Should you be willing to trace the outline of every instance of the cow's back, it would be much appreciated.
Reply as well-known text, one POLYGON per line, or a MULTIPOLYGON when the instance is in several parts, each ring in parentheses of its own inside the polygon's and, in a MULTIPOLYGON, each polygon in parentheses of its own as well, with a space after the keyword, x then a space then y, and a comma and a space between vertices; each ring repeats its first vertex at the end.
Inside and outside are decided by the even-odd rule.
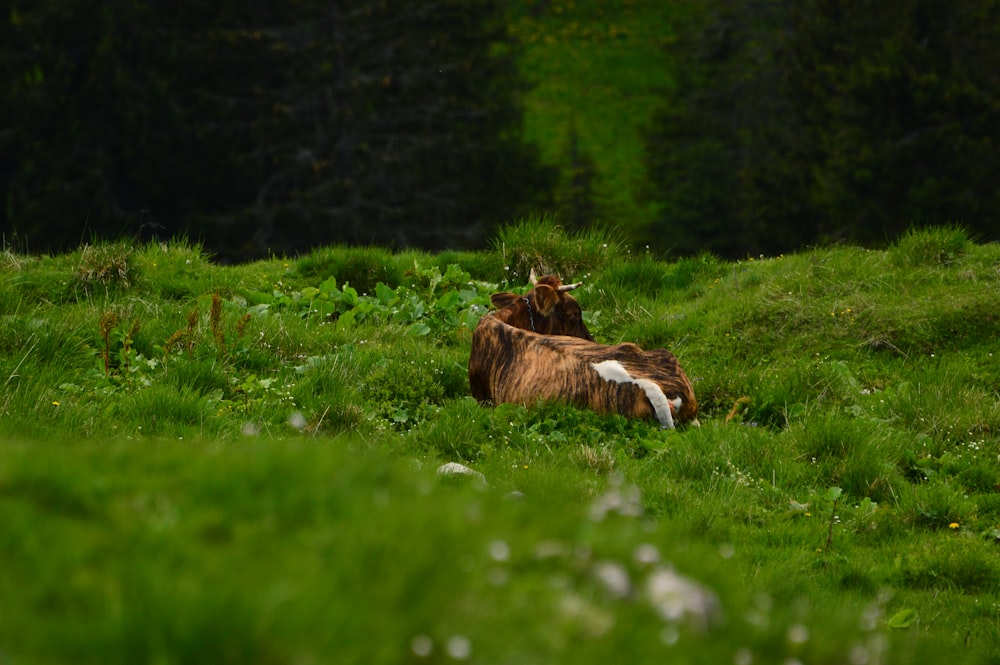
POLYGON ((697 405, 691 384, 674 355, 665 349, 646 351, 631 343, 608 346, 573 337, 541 335, 515 328, 487 314, 482 318, 474 332, 469 367, 470 388, 479 402, 533 404, 539 401, 561 401, 606 414, 620 414, 634 418, 646 419, 655 416, 663 423, 664 415, 656 411, 642 385, 656 384, 666 399, 681 398, 681 405, 675 417, 682 422, 696 419, 697 405), (628 378, 612 380, 598 369, 614 362, 628 378))

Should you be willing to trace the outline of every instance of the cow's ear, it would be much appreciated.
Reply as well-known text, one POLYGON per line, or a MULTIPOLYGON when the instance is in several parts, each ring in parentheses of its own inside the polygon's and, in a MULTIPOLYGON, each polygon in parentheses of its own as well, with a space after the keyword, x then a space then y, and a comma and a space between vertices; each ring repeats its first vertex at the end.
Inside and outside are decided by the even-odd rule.
POLYGON ((535 287, 535 306, 538 312, 544 316, 548 316, 559 301, 559 295, 557 291, 551 287, 543 284, 540 284, 535 287))
POLYGON ((491 296, 491 302, 496 309, 503 309, 511 305, 522 297, 510 292, 499 292, 501 293, 496 293, 491 296))

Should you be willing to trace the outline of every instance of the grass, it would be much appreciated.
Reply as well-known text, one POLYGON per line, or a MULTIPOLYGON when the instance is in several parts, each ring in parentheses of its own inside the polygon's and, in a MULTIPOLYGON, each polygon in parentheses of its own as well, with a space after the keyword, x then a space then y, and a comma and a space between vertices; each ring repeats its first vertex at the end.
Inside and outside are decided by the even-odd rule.
POLYGON ((1000 363, 995 356, 1000 250, 951 228, 913 231, 884 252, 831 246, 778 257, 724 263, 708 255, 667 262, 599 231, 570 234, 545 219, 527 219, 502 229, 489 251, 433 254, 335 247, 238 266, 217 266, 190 242, 96 245, 54 257, 2 256, 0 278, 0 662, 614 662, 995 663, 1000 629, 1000 363), (704 426, 675 432, 555 405, 482 407, 469 397, 466 376, 470 331, 493 291, 525 288, 528 268, 558 266, 586 284, 575 292, 599 341, 669 346, 694 382, 704 426), (438 475, 446 462, 461 463, 482 475, 438 475))

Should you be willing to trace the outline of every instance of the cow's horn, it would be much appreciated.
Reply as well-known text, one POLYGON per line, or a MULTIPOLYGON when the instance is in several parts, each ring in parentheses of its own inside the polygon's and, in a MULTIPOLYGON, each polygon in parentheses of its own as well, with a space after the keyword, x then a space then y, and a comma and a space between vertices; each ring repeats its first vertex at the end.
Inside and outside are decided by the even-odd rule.
POLYGON ((573 290, 583 285, 583 281, 571 284, 565 284, 558 287, 558 292, 565 292, 573 290))
POLYGON ((534 268, 532 267, 530 270, 529 276, 529 280, 531 285, 534 286, 537 284, 537 278, 536 273, 534 268))

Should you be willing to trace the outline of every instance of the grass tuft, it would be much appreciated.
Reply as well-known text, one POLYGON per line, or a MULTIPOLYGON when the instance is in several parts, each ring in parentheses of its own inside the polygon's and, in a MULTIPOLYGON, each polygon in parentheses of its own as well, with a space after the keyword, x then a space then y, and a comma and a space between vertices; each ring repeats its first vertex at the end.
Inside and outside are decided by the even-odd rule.
POLYGON ((85 245, 81 250, 75 278, 86 292, 92 292, 98 287, 128 289, 138 276, 133 261, 134 249, 125 243, 101 243, 93 245, 85 245))
POLYGON ((377 283, 381 282, 393 287, 397 286, 402 282, 407 265, 388 250, 380 248, 366 248, 337 246, 316 249, 296 261, 297 272, 304 278, 319 283, 332 276, 341 284, 349 284, 360 292, 373 292, 377 283))
POLYGON ((905 267, 938 266, 952 266, 961 259, 971 244, 968 232, 961 226, 954 225, 925 228, 912 228, 905 232, 888 250, 888 256, 894 264, 905 267))
POLYGON ((918 589, 936 589, 945 588, 972 594, 995 588, 1000 584, 1000 569, 993 551, 977 542, 963 542, 963 538, 959 537, 940 542, 929 543, 902 556, 899 573, 901 585, 918 589))
POLYGON ((623 245, 614 233, 597 227, 571 234, 558 224, 557 218, 543 214, 525 218, 499 228, 492 244, 495 252, 499 253, 513 283, 526 282, 529 273, 533 268, 539 276, 550 274, 557 274, 566 282, 582 279, 587 273, 600 269, 622 259, 623 245))

